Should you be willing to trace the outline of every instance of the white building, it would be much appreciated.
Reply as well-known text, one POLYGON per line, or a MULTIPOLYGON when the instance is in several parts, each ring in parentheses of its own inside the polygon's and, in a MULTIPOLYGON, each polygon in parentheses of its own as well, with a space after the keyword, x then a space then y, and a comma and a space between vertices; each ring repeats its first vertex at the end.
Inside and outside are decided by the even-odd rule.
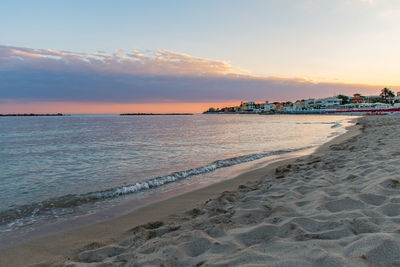
POLYGON ((338 98, 334 97, 327 97, 329 98, 324 98, 323 101, 323 106, 326 108, 330 108, 338 106, 342 103, 342 100, 338 98))
POLYGON ((249 101, 247 102, 242 102, 240 106, 238 109, 239 111, 255 113, 267 112, 275 110, 275 105, 273 104, 269 104, 268 100, 267 102, 266 100, 265 103, 256 103, 253 101, 249 101))
POLYGON ((340 105, 342 100, 338 98, 334 97, 326 97, 328 98, 314 99, 310 99, 298 101, 294 104, 294 110, 304 110, 323 109, 327 109, 339 106, 340 105))
POLYGON ((314 109, 315 107, 315 99, 307 99, 309 100, 305 100, 305 109, 310 110, 314 109))
POLYGON ((306 108, 306 100, 297 100, 293 105, 293 110, 298 111, 307 109, 306 108))
POLYGON ((254 111, 255 107, 255 102, 254 101, 251 101, 247 102, 247 110, 250 111, 254 111))
POLYGON ((267 101, 261 106, 263 106, 262 111, 263 112, 267 112, 274 111, 275 109, 275 104, 271 104, 267 101))

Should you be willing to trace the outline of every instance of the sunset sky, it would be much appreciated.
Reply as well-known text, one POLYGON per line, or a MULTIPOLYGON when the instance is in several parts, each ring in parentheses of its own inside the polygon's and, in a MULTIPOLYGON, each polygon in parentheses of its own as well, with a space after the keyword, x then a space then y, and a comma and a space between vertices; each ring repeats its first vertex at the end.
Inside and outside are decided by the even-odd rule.
POLYGON ((349 95, 358 92, 368 95, 379 94, 380 88, 389 87, 394 91, 400 91, 400 23, 400 0, 276 0, 152 1, 105 1, 97 0, 33 1, 5 0, 0 2, 0 113, 39 112, 92 113, 147 112, 200 112, 210 106, 230 105, 244 100, 271 101, 330 96, 341 93, 349 95))

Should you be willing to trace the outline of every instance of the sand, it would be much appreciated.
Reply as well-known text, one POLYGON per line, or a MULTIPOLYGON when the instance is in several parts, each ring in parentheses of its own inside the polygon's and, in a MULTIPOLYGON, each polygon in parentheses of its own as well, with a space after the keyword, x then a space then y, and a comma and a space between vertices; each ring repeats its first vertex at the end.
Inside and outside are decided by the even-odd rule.
POLYGON ((239 176, 234 179, 154 204, 121 218, 89 227, 51 236, 9 249, 0 252, 0 266, 20 266, 32 264, 71 266, 369 266, 400 266, 400 135, 398 131, 400 124, 400 116, 372 116, 359 119, 359 132, 355 126, 346 134, 323 146, 312 155, 280 162, 239 176))

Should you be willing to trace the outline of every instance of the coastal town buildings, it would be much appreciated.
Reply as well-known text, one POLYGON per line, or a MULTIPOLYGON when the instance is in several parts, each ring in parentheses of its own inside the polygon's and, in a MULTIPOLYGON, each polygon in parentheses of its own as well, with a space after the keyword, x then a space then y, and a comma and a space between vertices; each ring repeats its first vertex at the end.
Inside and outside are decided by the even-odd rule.
POLYGON ((338 98, 334 97, 326 97, 328 98, 317 99, 299 100, 294 103, 292 109, 295 110, 309 110, 325 108, 331 108, 339 106, 341 104, 342 100, 338 98))
POLYGON ((390 98, 385 98, 381 95, 376 95, 364 96, 358 93, 357 93, 350 97, 342 95, 317 99, 317 98, 304 99, 295 101, 294 103, 290 101, 269 103, 268 101, 258 103, 254 101, 241 102, 239 106, 227 107, 220 109, 211 108, 203 113, 231 113, 254 114, 286 113, 295 114, 305 114, 309 113, 314 114, 355 111, 362 110, 385 110, 395 108, 400 108, 400 91, 394 97, 394 93, 390 98))
POLYGON ((271 104, 267 101, 264 102, 266 103, 255 103, 254 101, 250 101, 248 102, 241 102, 239 109, 240 112, 245 112, 256 113, 267 112, 275 110, 275 104, 271 104))

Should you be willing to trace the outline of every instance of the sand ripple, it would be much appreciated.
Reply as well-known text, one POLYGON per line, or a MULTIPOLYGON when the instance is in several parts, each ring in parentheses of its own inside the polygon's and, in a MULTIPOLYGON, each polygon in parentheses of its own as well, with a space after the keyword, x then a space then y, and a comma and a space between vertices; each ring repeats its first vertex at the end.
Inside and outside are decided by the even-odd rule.
POLYGON ((272 174, 267 176, 260 182, 241 186, 235 191, 222 193, 218 198, 210 200, 200 207, 165 222, 156 222, 133 228, 127 239, 118 244, 82 251, 74 261, 64 262, 65 266, 267 266, 400 266, 400 234, 397 229, 400 225, 400 117, 388 116, 384 118, 371 117, 359 119, 364 133, 339 144, 332 145, 329 152, 323 156, 310 156, 297 160, 292 164, 281 166, 272 174))

